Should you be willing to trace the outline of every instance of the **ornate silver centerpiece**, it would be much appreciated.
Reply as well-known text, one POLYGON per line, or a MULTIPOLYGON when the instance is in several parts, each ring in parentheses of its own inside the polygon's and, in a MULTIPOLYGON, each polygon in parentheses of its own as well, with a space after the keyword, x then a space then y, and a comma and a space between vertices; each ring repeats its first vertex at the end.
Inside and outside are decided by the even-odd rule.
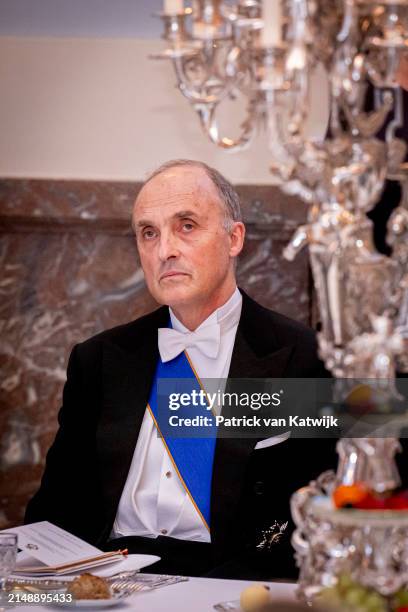
MULTIPOLYGON (((283 254, 290 261, 307 244, 322 320, 319 342, 320 356, 337 379, 368 379, 386 395, 396 398, 395 371, 408 371, 408 182, 407 143, 397 136, 403 121, 403 96, 395 78, 403 54, 408 52, 408 0, 241 0, 237 1, 197 0, 187 9, 181 0, 166 0, 161 16, 168 47, 159 57, 172 60, 179 89, 196 112, 206 135, 219 147, 234 150, 247 146, 260 130, 267 131, 271 153, 271 171, 285 192, 299 196, 309 204, 308 223, 298 228, 283 254), (372 241, 372 224, 366 214, 379 200, 386 178, 402 182, 404 196, 388 222, 388 242, 393 248, 392 258, 378 253, 372 241), (323 140, 309 139, 305 126, 311 111, 310 94, 313 73, 319 66, 325 68, 329 82, 330 116, 327 135, 323 140), (224 135, 217 119, 219 107, 239 97, 246 99, 247 114, 237 139, 224 135), (367 91, 372 91, 372 110, 366 110, 367 91)), ((300 567, 300 590, 308 599, 323 586, 332 584, 341 572, 347 571, 361 582, 387 594, 408 583, 408 519, 406 513, 375 513, 335 510, 317 499, 322 493, 329 495, 334 485, 364 479, 375 492, 397 487, 400 479, 394 462, 398 433, 391 429, 386 438, 344 439, 337 444, 340 458, 338 475, 325 476, 293 495, 292 509, 297 528, 293 541, 300 567)))
POLYGON ((292 516, 297 526, 292 538, 300 571, 299 580, 299 594, 310 601, 325 587, 331 587, 336 584, 339 576, 346 575, 357 583, 374 589, 387 598, 408 585, 408 512, 385 510, 356 510, 350 509, 338 510, 333 507, 330 497, 338 481, 348 482, 365 481, 375 485, 378 493, 400 484, 393 456, 400 445, 394 438, 358 439, 340 441, 338 450, 340 456, 338 476, 331 472, 324 473, 314 482, 296 492, 291 499, 292 516))

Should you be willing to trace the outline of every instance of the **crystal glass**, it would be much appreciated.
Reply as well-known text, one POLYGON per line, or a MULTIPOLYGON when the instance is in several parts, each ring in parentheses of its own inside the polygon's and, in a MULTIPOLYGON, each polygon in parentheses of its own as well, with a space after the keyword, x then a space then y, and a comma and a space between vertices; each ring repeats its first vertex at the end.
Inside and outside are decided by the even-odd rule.
POLYGON ((18 538, 16 533, 0 533, 0 596, 4 594, 7 578, 13 571, 16 563, 17 545, 18 538))

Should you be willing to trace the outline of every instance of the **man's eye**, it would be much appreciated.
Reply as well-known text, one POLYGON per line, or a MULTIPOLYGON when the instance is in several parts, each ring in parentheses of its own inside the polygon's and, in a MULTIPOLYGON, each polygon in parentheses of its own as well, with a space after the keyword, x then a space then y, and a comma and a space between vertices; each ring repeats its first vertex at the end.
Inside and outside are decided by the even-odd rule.
POLYGON ((182 228, 184 232, 189 232, 193 230, 194 228, 194 227, 193 223, 188 222, 184 222, 186 223, 183 223, 182 228))
POLYGON ((154 238, 156 234, 154 230, 150 229, 147 229, 142 232, 142 234, 143 238, 148 240, 154 238))

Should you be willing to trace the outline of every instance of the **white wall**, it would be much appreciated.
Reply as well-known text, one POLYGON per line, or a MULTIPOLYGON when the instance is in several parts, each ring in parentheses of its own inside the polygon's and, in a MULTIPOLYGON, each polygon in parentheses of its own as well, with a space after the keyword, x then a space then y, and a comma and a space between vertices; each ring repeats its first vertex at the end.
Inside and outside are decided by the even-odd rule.
MULTIPOLYGON (((110 38, 136 38, 159 39, 162 31, 162 21, 154 15, 163 9, 163 0, 0 0, 0 36, 24 36, 110 38)), ((184 0, 187 5, 189 0, 184 0)))
MULTIPOLYGON (((264 140, 259 140, 244 152, 233 154, 219 150, 203 136, 193 110, 177 90, 170 62, 149 60, 148 55, 163 48, 160 41, 150 40, 91 38, 54 38, 0 37, 0 176, 67 179, 124 180, 140 180, 152 169, 165 160, 180 157, 200 159, 214 165, 235 183, 271 183, 267 165, 271 157, 264 140)), ((324 76, 320 73, 313 88, 316 98, 312 129, 315 133, 324 131, 327 118, 327 94, 324 76)), ((223 115, 231 130, 240 123, 241 115, 228 109, 223 115)))

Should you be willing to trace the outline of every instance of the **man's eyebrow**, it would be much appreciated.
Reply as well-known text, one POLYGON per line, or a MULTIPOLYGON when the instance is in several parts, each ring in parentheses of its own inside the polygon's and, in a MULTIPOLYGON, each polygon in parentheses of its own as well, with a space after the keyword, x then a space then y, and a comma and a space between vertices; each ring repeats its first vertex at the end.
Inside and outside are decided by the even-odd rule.
MULTIPOLYGON (((180 219, 180 218, 191 217, 198 217, 197 213, 191 210, 184 210, 178 212, 173 215, 173 218, 180 219)), ((154 223, 152 221, 145 219, 141 219, 135 223, 135 227, 139 228, 149 226, 154 226, 154 223)))
POLYGON ((153 224, 151 221, 142 219, 136 222, 135 227, 143 227, 153 225, 153 224))
POLYGON ((183 210, 185 211, 180 211, 176 213, 175 212, 174 218, 194 217, 198 217, 197 213, 191 210, 183 210))

